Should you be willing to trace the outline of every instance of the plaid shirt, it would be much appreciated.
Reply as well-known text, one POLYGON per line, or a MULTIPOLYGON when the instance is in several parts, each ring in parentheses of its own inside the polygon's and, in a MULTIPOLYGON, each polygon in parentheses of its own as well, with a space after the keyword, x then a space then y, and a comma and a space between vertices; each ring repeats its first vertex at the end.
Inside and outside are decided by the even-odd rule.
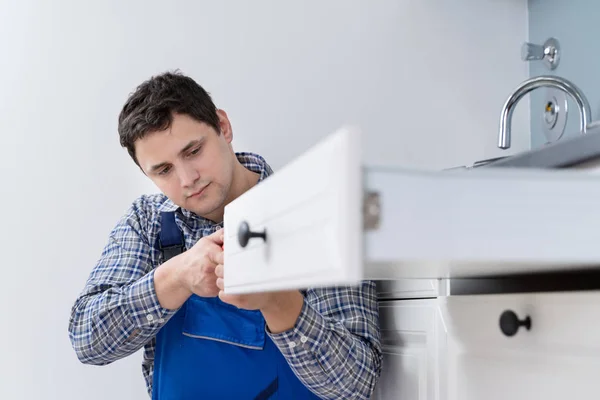
MULTIPOLYGON (((144 348, 142 369, 148 391, 151 395, 156 334, 176 311, 162 308, 154 291, 153 271, 160 263, 160 252, 155 248, 159 227, 159 212, 164 211, 177 211, 175 220, 184 233, 187 248, 191 248, 196 241, 222 226, 178 207, 162 194, 140 196, 110 233, 108 241, 82 292, 72 308, 69 324, 69 334, 72 345, 81 362, 96 365, 106 365, 144 348)), ((382 358, 376 292, 374 282, 364 281, 357 287, 314 288, 303 291, 305 299, 299 318, 292 330, 273 335, 266 327, 266 332, 280 350, 301 381, 311 390, 324 399, 369 399, 380 375, 382 358)), ((237 153, 237 157, 245 167, 260 174, 259 183, 271 174, 272 170, 262 157, 251 153, 237 153)))

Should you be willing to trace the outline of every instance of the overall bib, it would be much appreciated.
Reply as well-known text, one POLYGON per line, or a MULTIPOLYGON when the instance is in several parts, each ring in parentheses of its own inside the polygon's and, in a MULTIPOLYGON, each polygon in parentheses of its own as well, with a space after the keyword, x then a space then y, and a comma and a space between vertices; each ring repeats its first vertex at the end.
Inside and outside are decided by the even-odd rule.
MULTIPOLYGON (((296 376, 279 350, 265 332, 265 321, 259 311, 241 309, 223 302, 218 297, 208 298, 192 295, 179 310, 157 334, 154 364, 152 400, 194 400, 213 399, 252 400, 293 399, 306 400, 319 398, 305 387, 296 376)), ((183 236, 176 224, 173 212, 162 212, 161 217, 161 227, 158 246, 163 253, 164 261, 186 250, 183 236)))

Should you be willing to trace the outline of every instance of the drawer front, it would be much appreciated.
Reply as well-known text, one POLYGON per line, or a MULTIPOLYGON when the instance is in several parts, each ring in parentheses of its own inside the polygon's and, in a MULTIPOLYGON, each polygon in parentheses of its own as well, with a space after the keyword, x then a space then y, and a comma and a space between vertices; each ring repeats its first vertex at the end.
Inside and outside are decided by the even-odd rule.
POLYGON ((591 350, 600 353, 600 292, 588 292, 541 293, 497 295, 453 296, 441 299, 446 322, 454 340, 464 346, 485 350, 491 348, 519 352, 524 348, 529 352, 552 353, 562 351, 572 354, 589 354, 591 350), (513 336, 504 332, 501 327, 501 316, 507 311, 505 328, 509 326, 511 322, 517 320, 522 321, 529 317, 531 322, 530 330, 522 325, 513 336))
POLYGON ((360 149, 358 132, 351 129, 342 129, 328 137, 310 150, 259 184, 225 207, 225 292, 232 293, 350 284, 356 283, 362 279, 362 195, 360 149), (266 232, 266 238, 256 237, 245 243, 238 235, 246 228, 253 232, 266 232))
POLYGON ((449 400, 507 399, 516 400, 536 399, 553 400, 595 398, 600 391, 600 305, 600 292, 585 293, 568 293, 450 297, 440 300, 442 312, 448 331, 448 362, 449 400), (530 330, 523 327, 514 330, 515 315, 518 320, 530 319, 530 330), (502 330, 500 319, 504 312, 505 318, 502 330))

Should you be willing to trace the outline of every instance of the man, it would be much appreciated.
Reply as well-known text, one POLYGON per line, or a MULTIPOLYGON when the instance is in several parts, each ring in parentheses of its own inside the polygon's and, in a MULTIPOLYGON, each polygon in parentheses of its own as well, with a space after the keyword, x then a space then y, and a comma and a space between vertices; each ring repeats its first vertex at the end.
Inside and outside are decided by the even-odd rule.
POLYGON ((369 399, 380 375, 382 358, 376 295, 373 283, 367 281, 356 287, 339 287, 226 296, 223 292, 223 222, 224 206, 270 175, 272 170, 262 157, 255 154, 234 152, 231 143, 234 136, 226 112, 215 107, 209 94, 192 79, 177 72, 167 72, 144 81, 129 98, 120 113, 118 129, 121 143, 141 170, 155 183, 162 193, 140 196, 112 230, 101 256, 72 309, 69 326, 70 339, 78 357, 84 364, 105 365, 127 356, 144 347, 142 369, 149 395, 156 399, 266 399, 275 397, 283 399, 369 399))

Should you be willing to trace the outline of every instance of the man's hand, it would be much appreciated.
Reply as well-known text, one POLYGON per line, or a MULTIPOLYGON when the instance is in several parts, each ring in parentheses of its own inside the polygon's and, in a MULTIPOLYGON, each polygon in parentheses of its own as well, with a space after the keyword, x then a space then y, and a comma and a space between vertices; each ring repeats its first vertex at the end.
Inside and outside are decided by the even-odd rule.
POLYGON ((202 237, 193 247, 181 255, 182 259, 179 274, 179 278, 184 286, 192 293, 202 297, 216 297, 219 293, 219 289, 216 284, 215 268, 222 254, 223 236, 223 230, 221 229, 210 235, 202 237))
POLYGON ((202 238, 189 250, 170 259, 154 270, 154 284, 157 297, 162 307, 173 310, 178 308, 194 293, 200 296, 209 297, 218 296, 219 290, 216 285, 216 277, 214 270, 217 264, 215 258, 222 252, 223 232, 220 230, 211 235, 202 238))
POLYGON ((216 258, 217 264, 215 271, 217 278, 216 284, 219 289, 219 297, 223 302, 231 304, 239 308, 251 310, 260 310, 264 317, 271 333, 279 333, 293 328, 302 309, 304 298, 302 294, 296 290, 290 291, 268 292, 234 295, 224 293, 224 259, 222 251, 216 258))

